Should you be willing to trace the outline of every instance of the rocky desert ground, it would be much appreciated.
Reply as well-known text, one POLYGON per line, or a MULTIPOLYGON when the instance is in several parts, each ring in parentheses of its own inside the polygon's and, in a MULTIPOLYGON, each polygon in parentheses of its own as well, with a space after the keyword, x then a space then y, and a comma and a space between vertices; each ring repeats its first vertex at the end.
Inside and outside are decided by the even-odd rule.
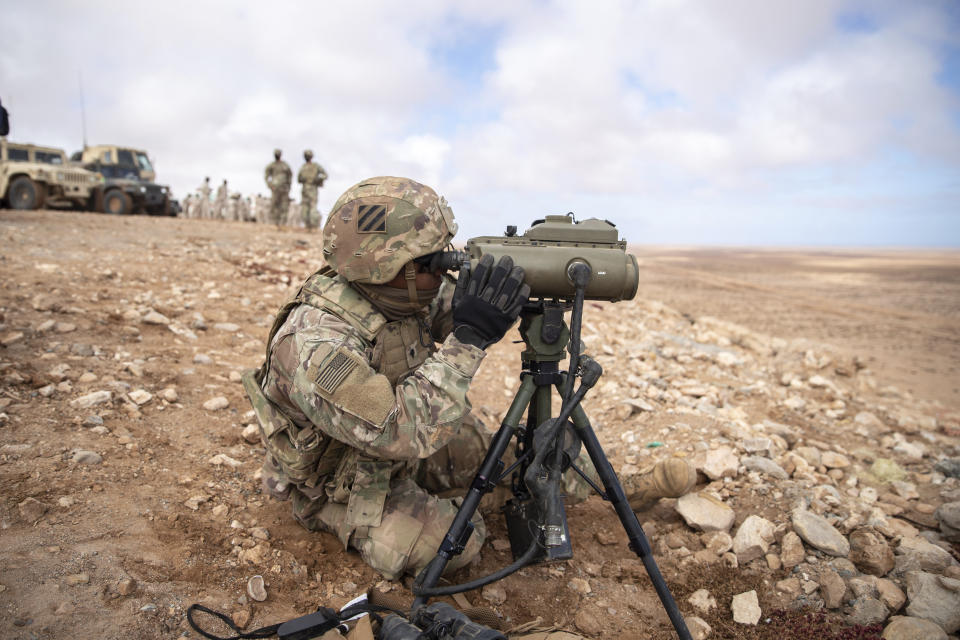
MULTIPOLYGON (((947 638, 960 629, 960 375, 960 253, 945 251, 695 249, 634 246, 643 270, 638 297, 626 303, 587 303, 584 340, 606 373, 584 404, 615 468, 624 479, 668 456, 683 456, 696 464, 699 482, 694 492, 639 514, 661 568, 696 638, 947 638)), ((0 261, 0 624, 5 638, 198 638, 185 621, 185 608, 196 602, 227 612, 248 629, 343 603, 372 587, 408 599, 408 583, 384 581, 330 535, 307 532, 293 522, 286 505, 262 495, 258 478, 262 450, 239 379, 243 370, 259 365, 272 315, 301 279, 320 266, 320 236, 239 223, 54 212, 0 212, 0 261), (263 575, 267 599, 257 602, 246 593, 249 578, 263 575)), ((458 601, 494 608, 504 629, 530 624, 567 628, 596 639, 675 637, 648 580, 609 505, 595 497, 567 509, 576 557, 563 563, 533 566, 458 601)), ((516 389, 520 346, 506 341, 490 349, 471 394, 476 412, 494 427, 516 389)), ((488 513, 491 536, 478 561, 454 576, 459 581, 483 575, 511 560, 502 519, 488 513)))

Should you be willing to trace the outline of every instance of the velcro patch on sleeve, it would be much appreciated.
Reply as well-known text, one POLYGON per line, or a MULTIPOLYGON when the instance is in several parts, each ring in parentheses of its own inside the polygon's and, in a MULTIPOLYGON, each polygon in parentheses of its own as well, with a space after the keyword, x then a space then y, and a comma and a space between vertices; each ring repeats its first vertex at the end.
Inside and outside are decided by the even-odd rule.
POLYGON ((321 368, 318 372, 316 382, 320 389, 329 394, 333 394, 336 390, 353 370, 358 366, 357 360, 351 357, 342 350, 338 350, 321 368))

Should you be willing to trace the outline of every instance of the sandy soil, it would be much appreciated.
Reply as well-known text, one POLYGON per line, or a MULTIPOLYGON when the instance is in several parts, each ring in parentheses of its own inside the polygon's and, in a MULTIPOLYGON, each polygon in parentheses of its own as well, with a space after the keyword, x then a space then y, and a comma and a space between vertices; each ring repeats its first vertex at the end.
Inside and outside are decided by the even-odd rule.
MULTIPOLYGON (((0 626, 10 638, 197 638, 183 619, 186 608, 197 601, 249 620, 248 629, 306 613, 319 605, 338 606, 374 585, 404 597, 406 585, 387 583, 329 535, 306 532, 293 522, 286 505, 262 496, 256 476, 263 449, 240 436, 252 418, 238 378, 242 370, 259 365, 271 317, 294 285, 320 265, 320 237, 248 224, 55 212, 0 212, 0 341, 0 483, 0 626), (268 584, 268 601, 253 604, 244 595, 248 577, 262 573, 268 584), (77 400, 99 390, 110 392, 109 401, 82 408, 77 400), (217 396, 227 399, 228 407, 210 411, 202 406, 217 396), (96 453, 100 463, 77 455, 78 450, 96 453)), ((706 315, 734 322, 766 335, 830 345, 860 362, 878 383, 877 394, 892 386, 949 429, 959 407, 957 364, 960 359, 960 256, 956 253, 881 251, 739 251, 636 248, 644 274, 635 302, 589 305, 585 334, 609 373, 641 357, 644 323, 658 321, 656 300, 679 312, 681 326, 706 315), (603 345, 608 330, 622 336, 603 345)), ((576 557, 566 563, 528 568, 501 583, 504 602, 494 592, 465 594, 472 604, 493 605, 507 627, 534 620, 572 628, 575 617, 598 638, 670 637, 669 626, 640 563, 626 547, 626 537, 609 507, 596 497, 568 509, 576 557)), ((765 612, 790 604, 770 588, 784 573, 751 564, 734 571, 719 563, 704 569, 669 550, 702 546, 666 501, 641 517, 681 606, 692 591, 709 585, 722 609, 708 619, 716 637, 762 637, 729 621, 729 596, 757 588, 765 612)), ((678 419, 675 409, 622 417, 613 398, 616 385, 605 389, 586 406, 616 468, 639 462, 633 442, 665 441, 663 452, 695 454, 695 441, 720 434, 726 421, 693 413, 683 416, 683 434, 669 431, 678 419)), ((517 344, 492 347, 471 394, 478 411, 494 420, 510 401, 519 369, 517 344)), ((747 421, 778 420, 802 430, 816 425, 783 409, 776 397, 735 393, 747 421)), ((490 541, 478 562, 455 577, 474 578, 510 561, 501 520, 492 516, 490 541)), ((738 520, 767 509, 765 491, 732 493, 738 520)), ((848 449, 870 443, 852 433, 841 438, 848 449)), ((706 364, 692 362, 688 377, 707 376, 706 364)), ((930 473, 930 461, 913 466, 917 474, 930 473)))

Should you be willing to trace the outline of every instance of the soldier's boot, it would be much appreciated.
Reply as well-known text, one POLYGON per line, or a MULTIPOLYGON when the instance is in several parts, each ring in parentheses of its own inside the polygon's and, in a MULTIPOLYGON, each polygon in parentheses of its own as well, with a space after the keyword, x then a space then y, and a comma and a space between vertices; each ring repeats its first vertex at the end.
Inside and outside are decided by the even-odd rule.
POLYGON ((649 509, 661 498, 677 498, 689 492, 696 485, 696 472, 693 466, 683 459, 674 457, 658 462, 650 471, 622 478, 624 490, 633 511, 643 511, 649 509))

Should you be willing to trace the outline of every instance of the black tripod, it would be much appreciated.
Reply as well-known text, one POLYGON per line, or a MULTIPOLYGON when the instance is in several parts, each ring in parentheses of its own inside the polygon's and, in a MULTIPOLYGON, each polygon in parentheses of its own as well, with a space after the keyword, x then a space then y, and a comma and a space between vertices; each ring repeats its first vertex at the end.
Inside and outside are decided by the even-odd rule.
POLYGON ((497 432, 453 522, 432 561, 418 574, 414 586, 413 612, 426 605, 428 598, 480 588, 535 562, 568 559, 573 553, 561 493, 561 474, 569 467, 582 476, 605 500, 611 502, 629 538, 629 547, 639 556, 680 639, 687 640, 691 637, 674 599, 652 555, 651 547, 597 438, 580 403, 602 374, 601 366, 581 352, 580 333, 586 288, 591 278, 590 266, 582 262, 573 262, 567 272, 575 287, 570 330, 563 320, 565 303, 540 301, 526 306, 521 315, 520 333, 527 348, 522 354, 521 385, 497 432), (513 497, 504 508, 514 562, 501 570, 468 583, 446 587, 435 587, 450 559, 462 552, 473 530, 471 519, 482 497, 511 473, 513 497), (583 443, 602 483, 602 490, 574 462, 583 443), (515 435, 517 439, 517 460, 504 471, 503 457, 515 435), (551 419, 553 388, 559 391, 562 403, 559 415, 551 419), (560 372, 559 364, 568 348, 571 357, 568 372, 560 372), (519 424, 524 411, 528 411, 526 425, 519 424), (574 381, 579 377, 582 383, 574 392, 574 381))

